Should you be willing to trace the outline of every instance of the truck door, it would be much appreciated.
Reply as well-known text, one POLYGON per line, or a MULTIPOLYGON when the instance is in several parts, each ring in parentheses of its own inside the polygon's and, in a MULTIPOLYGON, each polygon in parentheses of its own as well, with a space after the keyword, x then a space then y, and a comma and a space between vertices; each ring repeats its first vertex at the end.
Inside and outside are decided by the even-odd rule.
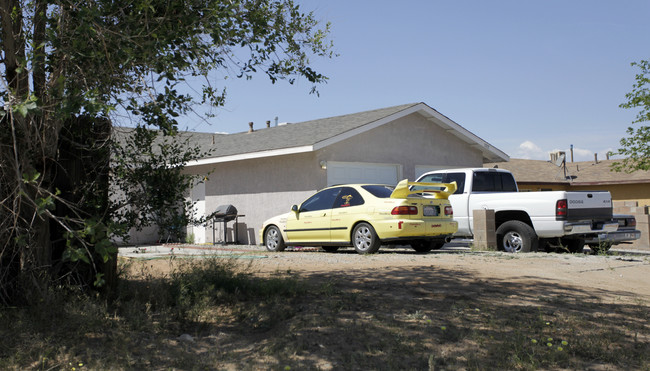
POLYGON ((469 192, 467 202, 467 224, 470 231, 472 230, 473 222, 473 210, 489 208, 489 201, 495 199, 489 195, 496 193, 503 193, 505 199, 505 193, 516 192, 518 191, 515 180, 511 173, 499 172, 490 169, 486 171, 475 171, 472 177, 471 192, 469 192))

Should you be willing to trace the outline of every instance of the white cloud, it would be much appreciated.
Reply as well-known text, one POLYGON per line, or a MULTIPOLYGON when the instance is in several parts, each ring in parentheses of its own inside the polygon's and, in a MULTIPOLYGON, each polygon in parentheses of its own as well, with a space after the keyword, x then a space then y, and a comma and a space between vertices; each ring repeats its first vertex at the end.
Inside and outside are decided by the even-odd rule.
MULTIPOLYGON (((570 148, 562 149, 555 148, 550 150, 545 150, 540 146, 529 140, 526 140, 519 145, 513 158, 529 159, 534 160, 544 160, 548 161, 550 158, 549 154, 554 152, 561 151, 565 152, 567 161, 571 161, 571 152, 570 148)), ((573 161, 594 161, 594 153, 598 153, 598 160, 605 160, 608 153, 614 152, 613 148, 608 148, 597 151, 589 149, 581 148, 574 146, 573 151, 573 161)), ((611 159, 620 158, 616 156, 610 156, 611 159)))
POLYGON ((516 153, 514 157, 518 158, 527 159, 532 159, 539 160, 548 158, 548 152, 543 150, 537 145, 531 141, 525 141, 520 144, 516 153))

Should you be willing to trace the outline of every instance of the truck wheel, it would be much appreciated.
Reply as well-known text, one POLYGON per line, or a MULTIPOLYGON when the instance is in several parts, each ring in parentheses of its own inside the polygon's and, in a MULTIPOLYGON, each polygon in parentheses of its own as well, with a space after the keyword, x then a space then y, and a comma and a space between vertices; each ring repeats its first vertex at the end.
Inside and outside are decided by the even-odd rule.
POLYGON ((585 243, 584 239, 576 238, 571 239, 569 238, 565 238, 567 239, 562 239, 562 244, 567 248, 570 253, 583 253, 585 243))
POLYGON ((515 220, 511 220, 504 223, 499 226, 496 232, 498 246, 505 251, 515 253, 536 251, 538 244, 538 238, 533 228, 527 224, 523 222, 515 220))

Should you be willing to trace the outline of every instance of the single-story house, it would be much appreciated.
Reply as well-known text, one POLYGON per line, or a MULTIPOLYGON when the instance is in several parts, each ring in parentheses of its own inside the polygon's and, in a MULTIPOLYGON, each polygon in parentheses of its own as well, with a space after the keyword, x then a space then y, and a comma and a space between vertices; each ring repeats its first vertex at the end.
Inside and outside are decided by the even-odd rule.
POLYGON ((650 171, 637 171, 630 173, 612 171, 612 165, 616 160, 606 159, 601 161, 595 157, 593 161, 570 162, 561 160, 566 157, 562 152, 550 154, 550 161, 519 159, 511 159, 507 162, 493 163, 485 163, 484 167, 497 167, 511 171, 515 177, 520 191, 585 190, 605 190, 611 193, 615 213, 636 215, 637 227, 642 233, 641 239, 634 243, 634 247, 645 248, 650 247, 650 217, 649 213, 650 205, 650 171))
MULTIPOLYGON (((290 210, 291 206, 302 202, 316 191, 329 185, 347 183, 370 183, 395 184, 402 179, 414 179, 424 172, 436 169, 455 167, 481 167, 485 162, 498 163, 510 160, 506 154, 424 103, 414 103, 297 123, 268 124, 261 128, 250 127, 248 131, 234 134, 188 133, 200 147, 213 149, 211 156, 187 164, 185 170, 193 174, 206 175, 207 180, 193 188, 190 196, 196 203, 196 213, 207 216, 221 205, 234 205, 240 216, 224 226, 222 222, 209 223, 205 226, 190 227, 188 231, 196 243, 231 242, 246 244, 259 244, 258 231, 264 220, 290 210)), ((149 235, 134 236, 133 242, 156 241, 157 235, 151 231, 149 235)))

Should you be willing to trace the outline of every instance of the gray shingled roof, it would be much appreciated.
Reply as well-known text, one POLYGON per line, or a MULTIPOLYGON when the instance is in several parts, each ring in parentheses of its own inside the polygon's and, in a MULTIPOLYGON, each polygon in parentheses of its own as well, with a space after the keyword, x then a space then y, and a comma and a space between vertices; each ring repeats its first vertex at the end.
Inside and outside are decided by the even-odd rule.
POLYGON ((483 167, 490 168, 495 166, 511 171, 519 183, 549 184, 554 183, 581 185, 614 184, 639 183, 650 183, 650 171, 637 171, 632 173, 618 172, 611 171, 611 164, 616 160, 599 160, 597 164, 595 161, 571 162, 566 162, 566 175, 569 179, 565 178, 564 170, 549 161, 518 159, 512 159, 508 162, 496 163, 486 163, 483 167))
POLYGON ((214 136, 214 145, 212 145, 213 134, 208 133, 193 133, 200 144, 214 148, 213 157, 219 157, 305 146, 312 145, 399 112, 420 103, 413 103, 357 113, 296 123, 290 123, 283 125, 257 129, 250 133, 246 132, 214 136))
MULTIPOLYGON (((257 128, 252 132, 245 132, 230 134, 221 134, 190 132, 180 132, 181 139, 189 138, 204 150, 212 149, 212 154, 209 159, 257 153, 263 153, 267 151, 281 150, 312 146, 381 120, 420 105, 431 114, 432 111, 449 121, 445 124, 455 128, 454 133, 470 144, 479 146, 480 150, 484 152, 484 157, 490 159, 500 159, 507 160, 507 156, 501 152, 436 111, 422 103, 411 103, 401 105, 344 115, 307 121, 298 123, 291 123, 270 127, 257 128)), ((116 128, 117 135, 128 132, 129 128, 116 128)))

